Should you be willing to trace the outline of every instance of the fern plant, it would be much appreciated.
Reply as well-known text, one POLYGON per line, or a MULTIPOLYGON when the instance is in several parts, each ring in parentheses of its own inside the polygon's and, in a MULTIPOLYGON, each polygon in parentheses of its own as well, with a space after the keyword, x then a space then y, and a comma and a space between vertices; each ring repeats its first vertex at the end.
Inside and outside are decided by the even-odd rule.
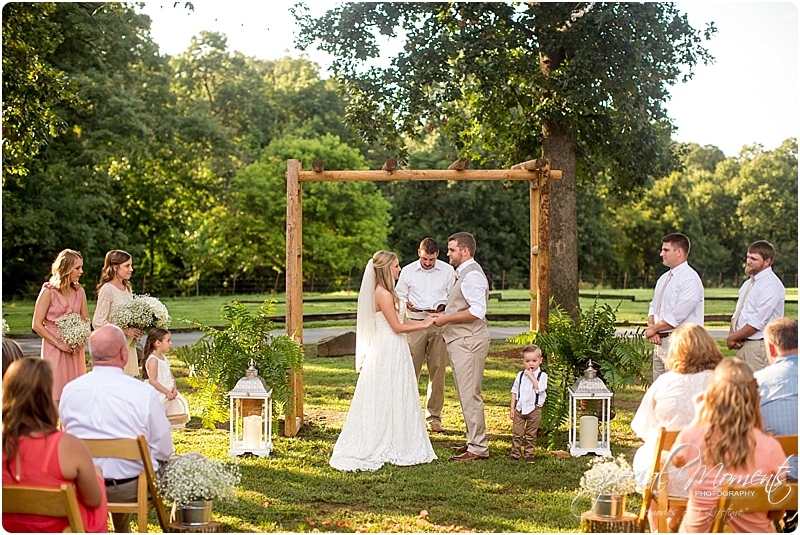
POLYGON ((222 331, 193 320, 193 325, 206 332, 195 344, 176 350, 176 357, 187 365, 191 371, 189 380, 192 386, 199 388, 199 395, 202 408, 202 426, 213 429, 215 422, 227 421, 229 404, 225 396, 245 374, 250 358, 254 361, 256 368, 268 387, 272 388, 273 415, 275 419, 291 407, 291 391, 289 387, 290 371, 301 372, 303 364, 303 353, 301 345, 285 335, 273 336, 274 325, 270 318, 275 312, 275 300, 267 300, 254 313, 247 310, 246 306, 236 301, 223 307, 221 317, 228 324, 222 331))
POLYGON ((570 399, 568 389, 585 370, 590 359, 601 378, 612 391, 632 385, 637 381, 647 385, 647 378, 642 372, 649 353, 642 333, 638 331, 616 337, 616 309, 606 304, 599 306, 596 300, 590 308, 581 311, 580 320, 577 324, 558 307, 550 311, 548 331, 542 332, 533 331, 511 338, 512 342, 519 344, 535 343, 541 348, 546 358, 542 365, 548 376, 547 400, 543 407, 540 426, 550 437, 550 447, 555 446, 557 430, 568 423, 570 399))

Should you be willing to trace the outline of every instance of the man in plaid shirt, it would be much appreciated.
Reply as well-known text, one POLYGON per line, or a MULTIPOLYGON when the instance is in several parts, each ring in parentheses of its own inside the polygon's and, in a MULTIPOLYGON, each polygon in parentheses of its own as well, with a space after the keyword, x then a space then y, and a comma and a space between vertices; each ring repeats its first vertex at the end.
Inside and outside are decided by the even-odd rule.
MULTIPOLYGON (((776 436, 798 434, 798 322, 786 317, 775 320, 768 324, 764 331, 766 352, 769 366, 755 373, 758 384, 765 432, 770 431, 776 436)), ((797 482, 797 457, 792 457, 787 478, 797 482)))

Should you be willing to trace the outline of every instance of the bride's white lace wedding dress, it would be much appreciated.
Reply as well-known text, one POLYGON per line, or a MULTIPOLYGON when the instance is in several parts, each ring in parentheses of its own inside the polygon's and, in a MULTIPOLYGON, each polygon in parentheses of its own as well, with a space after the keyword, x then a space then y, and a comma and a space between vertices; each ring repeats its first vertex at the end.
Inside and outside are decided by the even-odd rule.
MULTIPOLYGON (((405 334, 395 333, 381 312, 375 314, 377 325, 377 342, 364 361, 344 427, 335 445, 329 464, 340 471, 375 471, 385 463, 405 466, 426 463, 436 459, 425 425, 411 356, 405 334)), ((405 312, 405 304, 398 315, 401 322, 405 312)))

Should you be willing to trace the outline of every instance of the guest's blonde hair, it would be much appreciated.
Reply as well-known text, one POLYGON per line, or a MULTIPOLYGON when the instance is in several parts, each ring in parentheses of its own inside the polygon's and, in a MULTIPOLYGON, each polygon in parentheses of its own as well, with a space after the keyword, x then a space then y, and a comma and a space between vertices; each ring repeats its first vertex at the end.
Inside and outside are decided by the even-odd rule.
POLYGON ((397 254, 381 250, 375 253, 372 258, 373 262, 373 268, 375 272, 376 284, 381 286, 390 292, 392 295, 396 311, 400 309, 400 300, 395 291, 395 281, 392 272, 392 267, 398 260, 397 254))
POLYGON ((743 361, 735 357, 723 360, 716 368, 711 381, 704 395, 704 401, 697 415, 698 422, 708 426, 705 438, 706 449, 703 453, 703 462, 710 466, 723 462, 726 468, 737 468, 746 466, 748 459, 753 458, 756 444, 753 428, 761 430, 763 426, 757 382, 750 367, 743 361))
POLYGON ((716 342, 702 326, 692 323, 687 323, 676 328, 670 335, 670 344, 667 359, 667 366, 669 370, 682 374, 692 374, 707 370, 713 370, 723 360, 723 356, 716 342))
POLYGON ((73 270, 79 261, 83 260, 80 252, 69 249, 65 249, 58 254, 51 266, 51 276, 49 283, 60 291, 64 290, 71 286, 73 289, 77 290, 81 288, 80 283, 77 282, 73 283, 69 281, 69 275, 73 270))

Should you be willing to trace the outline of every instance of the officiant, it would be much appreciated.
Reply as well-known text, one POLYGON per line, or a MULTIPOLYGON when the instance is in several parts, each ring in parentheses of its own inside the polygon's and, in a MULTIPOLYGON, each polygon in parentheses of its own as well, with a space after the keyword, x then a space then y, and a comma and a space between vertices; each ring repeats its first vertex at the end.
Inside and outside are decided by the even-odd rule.
MULTIPOLYGON (((446 262, 439 260, 439 245, 435 239, 427 237, 421 241, 418 251, 419 259, 402 268, 396 288, 397 296, 407 304, 407 318, 411 321, 423 321, 430 312, 443 312, 449 293, 454 281, 454 268, 446 262)), ((432 325, 426 329, 409 333, 407 337, 418 384, 420 379, 423 363, 427 366, 429 377, 426 404, 426 420, 431 431, 442 432, 441 413, 444 402, 444 389, 447 359, 447 348, 442 336, 441 327, 432 325)))

